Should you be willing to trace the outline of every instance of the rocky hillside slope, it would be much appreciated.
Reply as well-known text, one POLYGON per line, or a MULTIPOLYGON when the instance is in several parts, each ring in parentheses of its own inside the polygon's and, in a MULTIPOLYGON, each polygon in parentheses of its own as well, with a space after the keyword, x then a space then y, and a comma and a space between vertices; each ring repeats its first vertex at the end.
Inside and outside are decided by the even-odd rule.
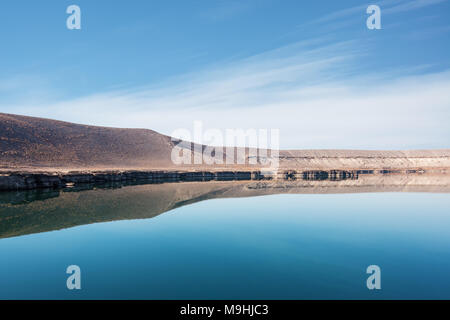
MULTIPOLYGON (((219 166, 196 165, 186 166, 174 165, 170 158, 174 145, 170 137, 145 129, 126 129, 91 126, 46 119, 0 113, 0 170, 4 172, 13 171, 27 172, 31 171, 98 170, 118 170, 125 169, 148 170, 161 169, 180 170, 187 169, 191 170, 204 169, 212 170, 225 169, 230 166, 225 165, 219 166)), ((299 150, 279 151, 280 169, 288 170, 367 169, 384 169, 388 170, 405 169, 435 169, 450 168, 450 149, 438 150, 406 151, 367 151, 345 150, 299 150)), ((251 168, 247 165, 238 165, 239 169, 251 168)), ((194 147, 189 144, 189 149, 194 147)))

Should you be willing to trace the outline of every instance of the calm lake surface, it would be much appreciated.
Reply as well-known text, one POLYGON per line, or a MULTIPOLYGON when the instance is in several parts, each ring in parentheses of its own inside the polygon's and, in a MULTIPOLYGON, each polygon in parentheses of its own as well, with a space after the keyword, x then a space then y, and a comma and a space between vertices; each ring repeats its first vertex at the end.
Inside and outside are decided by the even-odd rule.
POLYGON ((111 190, 94 190, 78 192, 64 192, 59 196, 15 203, 3 203, 0 208, 0 299, 9 299, 270 299, 450 299, 450 193, 397 193, 393 192, 326 194, 279 194, 237 198, 221 187, 198 195, 189 187, 181 191, 175 187, 162 192, 162 186, 137 186, 111 190), (81 269, 82 290, 68 290, 66 286, 66 267, 77 264, 81 269), (366 267, 377 264, 381 269, 381 290, 368 290, 366 286, 366 267))

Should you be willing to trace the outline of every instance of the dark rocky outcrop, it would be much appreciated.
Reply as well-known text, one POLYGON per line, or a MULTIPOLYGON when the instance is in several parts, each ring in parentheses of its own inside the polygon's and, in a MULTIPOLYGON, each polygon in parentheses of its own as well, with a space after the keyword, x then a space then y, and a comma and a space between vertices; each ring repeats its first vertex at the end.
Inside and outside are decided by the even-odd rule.
MULTIPOLYGON (((349 180, 357 180, 360 175, 370 175, 377 174, 381 175, 396 174, 413 174, 412 170, 377 170, 379 171, 371 170, 309 170, 303 171, 289 170, 275 173, 271 172, 255 171, 201 171, 189 172, 167 171, 119 171, 97 172, 72 172, 63 174, 53 173, 17 173, 13 172, 0 174, 0 191, 28 190, 37 189, 66 189, 75 187, 79 189, 89 189, 93 186, 105 186, 113 188, 128 185, 178 182, 234 181, 267 180, 287 180, 291 181, 300 180, 310 180, 315 181, 328 180, 332 181, 349 180)), ((414 174, 420 174, 425 172, 424 170, 414 171, 414 174)))
POLYGON ((242 171, 234 171, 204 172, 206 171, 190 172, 162 171, 125 171, 121 172, 76 173, 58 174, 28 173, 9 173, 0 175, 0 191, 23 190, 28 190, 45 188, 56 189, 72 187, 77 186, 77 187, 91 185, 111 185, 116 184, 120 185, 141 184, 161 183, 165 182, 212 181, 212 180, 221 181, 256 180, 267 179, 270 178, 260 172, 242 171))

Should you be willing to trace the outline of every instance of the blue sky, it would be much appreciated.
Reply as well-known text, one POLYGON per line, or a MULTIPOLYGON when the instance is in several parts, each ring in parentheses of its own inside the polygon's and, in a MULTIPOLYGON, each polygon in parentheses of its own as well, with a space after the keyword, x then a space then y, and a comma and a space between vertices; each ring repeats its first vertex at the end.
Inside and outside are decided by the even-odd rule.
POLYGON ((2 3, 0 14, 0 111, 52 118, 88 124, 124 127, 144 127, 168 134, 179 128, 192 128, 193 121, 202 120, 207 128, 279 128, 281 148, 421 149, 426 148, 448 148, 450 108, 450 1, 445 0, 319 1, 232 0, 184 1, 29 1, 15 0, 2 3), (81 30, 67 30, 65 9, 73 3, 81 7, 81 30), (366 26, 368 4, 378 4, 381 9, 381 30, 369 30, 366 26))

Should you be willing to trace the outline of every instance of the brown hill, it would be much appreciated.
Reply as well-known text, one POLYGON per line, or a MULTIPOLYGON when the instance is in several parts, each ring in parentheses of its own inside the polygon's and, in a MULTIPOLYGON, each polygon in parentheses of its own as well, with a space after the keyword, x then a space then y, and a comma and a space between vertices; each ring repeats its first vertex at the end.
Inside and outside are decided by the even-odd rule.
MULTIPOLYGON (((212 169, 221 169, 217 165, 213 167, 204 165, 176 166, 171 162, 171 153, 175 145, 169 137, 147 129, 123 129, 83 125, 47 119, 0 113, 0 171, 26 171, 109 170, 134 169, 146 170, 157 169, 201 169, 205 167, 212 169)), ((288 150, 279 152, 280 168, 298 170, 365 169, 450 169, 450 148, 441 150, 381 151, 349 150, 288 150)), ((232 167, 248 168, 248 165, 237 165, 232 167)), ((222 170, 231 166, 221 165, 222 170)), ((188 148, 193 148, 189 142, 188 148)))
POLYGON ((2 168, 110 168, 165 167, 170 165, 170 154, 173 144, 170 137, 163 135, 151 130, 143 129, 125 129, 90 126, 46 119, 0 113, 0 159, 2 168))

